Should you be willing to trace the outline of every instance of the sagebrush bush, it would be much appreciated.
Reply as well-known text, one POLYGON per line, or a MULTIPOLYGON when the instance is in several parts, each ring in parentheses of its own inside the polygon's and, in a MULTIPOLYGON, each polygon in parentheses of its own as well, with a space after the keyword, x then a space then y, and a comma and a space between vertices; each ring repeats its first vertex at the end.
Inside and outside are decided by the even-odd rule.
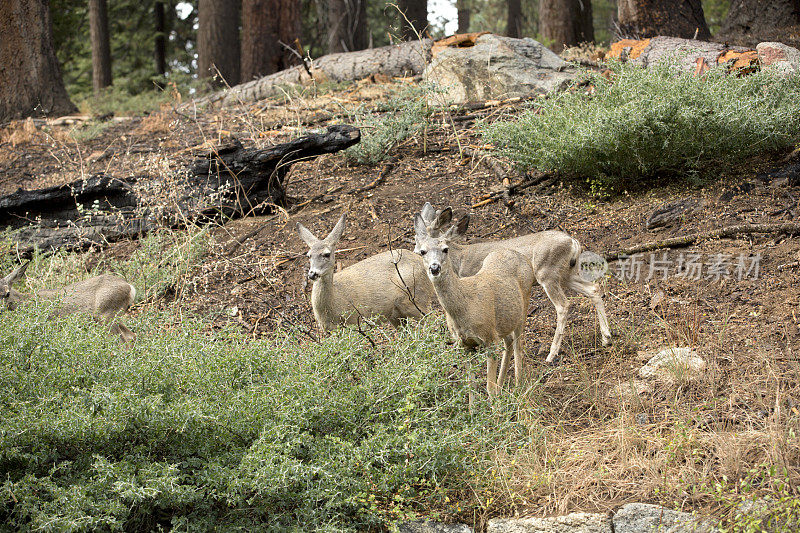
POLYGON ((359 333, 347 329, 317 344, 305 345, 280 332, 268 341, 246 342, 240 334, 227 330, 212 332, 206 323, 190 320, 173 327, 169 314, 144 313, 129 322, 138 335, 135 346, 125 350, 99 325, 75 315, 52 321, 47 307, 30 305, 14 313, 1 313, 0 368, 0 523, 13 530, 83 531, 103 529, 144 531, 160 527, 187 530, 231 529, 284 531, 351 530, 379 527, 419 512, 453 515, 452 502, 467 500, 492 449, 512 443, 526 431, 513 432, 513 410, 479 405, 474 415, 467 414, 467 381, 452 366, 469 364, 462 352, 445 344, 439 319, 402 332, 374 329, 370 334, 397 336, 373 349, 359 333))
POLYGON ((412 86, 397 92, 383 105, 378 108, 378 115, 363 106, 351 113, 353 123, 362 130, 361 142, 343 152, 346 158, 360 164, 373 165, 388 158, 390 151, 399 143, 425 129, 434 110, 428 102, 428 96, 434 92, 433 88, 426 86, 412 86))
POLYGON ((673 65, 666 63, 644 69, 628 65, 612 64, 610 79, 598 74, 586 73, 588 83, 595 88, 591 96, 582 88, 553 95, 518 116, 482 126, 483 136, 523 169, 555 170, 588 180, 599 193, 654 178, 701 176, 752 155, 791 147, 800 137, 800 76, 782 77, 769 70, 745 76, 728 75, 721 69, 711 70, 701 77, 678 72, 673 65))

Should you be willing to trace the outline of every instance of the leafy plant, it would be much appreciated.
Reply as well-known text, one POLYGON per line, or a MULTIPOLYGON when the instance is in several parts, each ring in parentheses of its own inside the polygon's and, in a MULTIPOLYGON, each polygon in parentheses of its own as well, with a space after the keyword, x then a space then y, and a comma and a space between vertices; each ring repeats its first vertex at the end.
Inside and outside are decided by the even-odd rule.
POLYGON ((599 196, 647 180, 659 178, 703 176, 754 154, 790 148, 800 135, 800 76, 781 77, 769 70, 742 77, 728 75, 722 68, 709 71, 700 78, 676 71, 675 65, 665 63, 644 69, 623 64, 612 64, 610 77, 587 73, 587 82, 594 90, 589 94, 581 88, 554 95, 518 117, 483 125, 484 137, 522 168, 555 169, 587 180, 599 196))

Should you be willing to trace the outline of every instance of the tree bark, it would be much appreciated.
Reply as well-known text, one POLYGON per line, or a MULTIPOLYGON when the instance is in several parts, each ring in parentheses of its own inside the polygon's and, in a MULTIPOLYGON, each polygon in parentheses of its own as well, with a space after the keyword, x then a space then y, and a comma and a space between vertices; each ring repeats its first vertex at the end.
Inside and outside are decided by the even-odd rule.
POLYGON ((539 24, 540 32, 546 41, 552 41, 551 48, 558 53, 566 46, 575 46, 582 42, 593 42, 594 36, 592 17, 591 0, 540 0, 539 7, 539 24))
POLYGON ((93 90, 96 95, 112 84, 111 57, 107 5, 106 0, 89 0, 90 35, 92 54, 92 73, 93 90))
POLYGON ((401 32, 403 40, 414 40, 419 38, 418 35, 423 36, 427 35, 428 18, 428 9, 427 0, 401 0, 397 3, 404 16, 401 14, 401 32))
POLYGON ((522 17, 522 11, 521 0, 507 0, 507 22, 506 35, 510 37, 517 38, 521 37, 522 17))
POLYGON ((457 21, 458 21, 457 33, 468 33, 470 28, 471 10, 470 0, 457 0, 456 2, 458 17, 457 21))
POLYGON ((77 110, 67 95, 53 46, 52 25, 46 0, 1 0, 0 8, 0 81, 0 122, 40 114, 67 114, 77 110))
POLYGON ((706 40, 710 39, 710 34, 703 11, 701 0, 619 0, 618 7, 619 25, 623 36, 642 38, 654 37, 659 35, 706 40))
POLYGON ((163 76, 166 72, 166 32, 164 2, 162 1, 156 1, 154 6, 155 26, 154 56, 155 68, 156 73, 163 76))
POLYGON ((349 52, 366 49, 368 44, 366 13, 366 0, 326 0, 327 16, 327 53, 349 52))
MULTIPOLYGON (((749 46, 753 46, 759 42, 777 40, 784 41, 787 32, 780 30, 783 28, 800 25, 800 0, 773 0, 769 1, 757 0, 733 0, 719 34, 714 36, 716 40, 723 39, 749 46)), ((800 39, 795 37, 795 41, 800 39)))
POLYGON ((198 77, 203 78, 215 76, 218 71, 223 80, 217 80, 216 85, 236 85, 240 80, 239 19, 239 10, 237 2, 222 0, 198 0, 198 33, 197 37, 198 59, 198 77))
POLYGON ((300 10, 299 2, 292 0, 244 0, 242 6, 242 81, 246 82, 256 78, 280 71, 298 63, 296 56, 281 43, 287 46, 294 46, 295 39, 301 39, 300 10))

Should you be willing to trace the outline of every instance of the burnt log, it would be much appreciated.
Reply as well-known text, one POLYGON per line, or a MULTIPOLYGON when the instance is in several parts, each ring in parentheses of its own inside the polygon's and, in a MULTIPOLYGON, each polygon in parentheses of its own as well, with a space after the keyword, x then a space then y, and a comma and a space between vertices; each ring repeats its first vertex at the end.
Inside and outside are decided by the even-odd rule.
POLYGON ((135 238, 157 227, 179 227, 190 222, 203 223, 216 220, 269 213, 277 206, 288 207, 285 189, 285 178, 293 163, 313 159, 319 155, 338 152, 360 142, 360 130, 348 124, 328 127, 327 132, 308 135, 289 142, 262 149, 245 148, 237 141, 217 149, 192 163, 186 170, 163 177, 144 175, 122 178, 100 174, 64 185, 29 191, 21 189, 0 199, 0 227, 14 230, 12 236, 20 254, 28 255, 36 248, 43 250, 63 249, 72 250, 98 246, 123 238, 135 238))

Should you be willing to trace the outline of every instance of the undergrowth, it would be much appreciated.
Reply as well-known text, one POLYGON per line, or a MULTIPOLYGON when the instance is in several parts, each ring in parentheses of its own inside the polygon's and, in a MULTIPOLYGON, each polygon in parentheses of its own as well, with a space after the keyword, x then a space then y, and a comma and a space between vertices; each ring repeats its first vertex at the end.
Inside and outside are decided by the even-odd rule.
POLYGON ((404 140, 421 132, 424 135, 430 123, 430 118, 434 110, 427 99, 435 90, 425 85, 408 87, 398 92, 377 108, 376 113, 362 106, 351 113, 351 121, 362 130, 361 142, 343 152, 348 160, 361 164, 374 165, 388 158, 391 150, 404 140))
MULTIPOLYGON (((134 347, 125 350, 100 326, 75 315, 51 321, 47 305, 29 305, 19 312, 0 314, 4 334, 0 344, 0 523, 13 530, 81 531, 94 530, 210 529, 223 526, 229 529, 354 531, 380 527, 421 513, 446 518, 464 512, 459 502, 470 501, 469 486, 480 491, 482 465, 493 449, 512 445, 526 434, 515 429, 511 410, 480 405, 472 417, 467 413, 467 383, 451 366, 463 356, 443 342, 438 321, 431 321, 373 350, 358 333, 349 329, 309 347, 281 331, 268 340, 248 342, 231 329, 213 332, 203 320, 175 321, 170 311, 144 313, 128 323, 139 335, 134 347)), ((372 335, 394 335, 380 329, 372 335)))
POLYGON ((610 76, 586 72, 587 82, 593 89, 589 93, 581 87, 551 96, 521 115, 483 125, 482 133, 498 150, 524 169, 555 170, 587 180, 597 195, 611 193, 647 180, 679 177, 704 178, 748 156, 791 148, 800 135, 800 76, 782 77, 768 69, 748 76, 727 75, 721 68, 709 71, 701 77, 677 72, 676 67, 668 63, 642 68, 617 63, 610 65, 610 76))

